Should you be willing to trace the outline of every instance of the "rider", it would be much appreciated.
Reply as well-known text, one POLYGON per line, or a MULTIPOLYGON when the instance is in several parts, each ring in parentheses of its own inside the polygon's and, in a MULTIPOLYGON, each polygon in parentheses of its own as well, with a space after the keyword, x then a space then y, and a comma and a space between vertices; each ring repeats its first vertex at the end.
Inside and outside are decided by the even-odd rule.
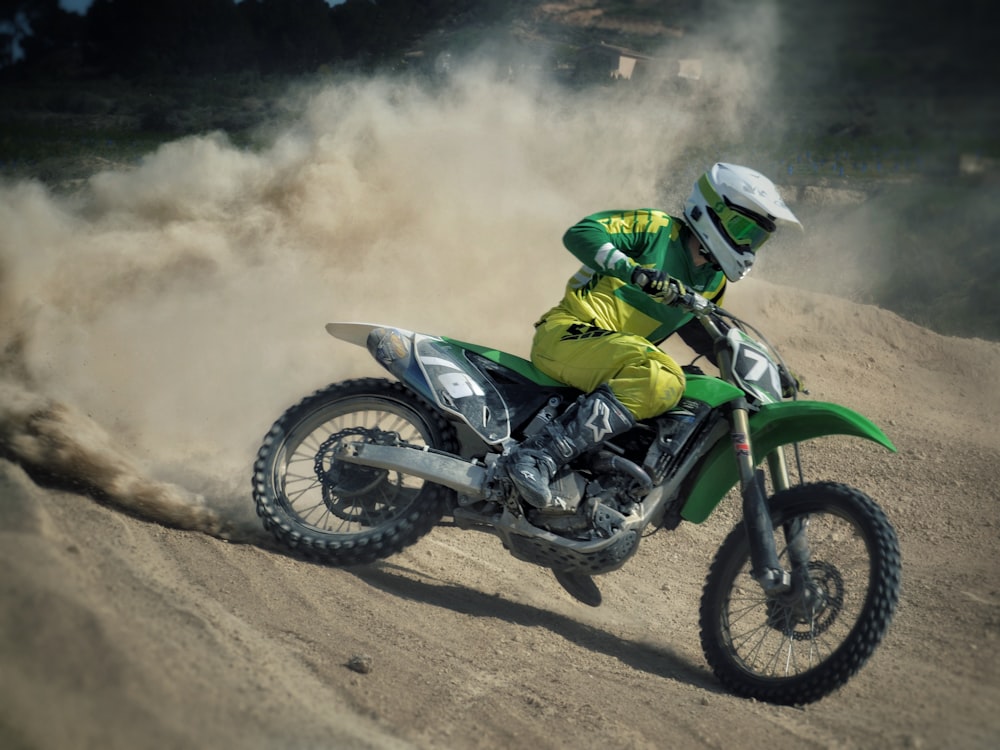
POLYGON ((560 467, 582 453, 631 428, 636 420, 656 416, 678 405, 686 384, 683 370, 657 346, 675 331, 694 350, 714 361, 706 332, 685 310, 665 304, 690 289, 720 305, 728 282, 738 281, 752 268, 756 252, 775 230, 777 222, 801 225, 767 177, 746 167, 718 162, 699 178, 683 209, 683 219, 656 209, 602 211, 586 217, 567 230, 562 242, 584 265, 567 283, 564 298, 536 323, 530 360, 544 373, 589 395, 512 451, 507 461, 508 473, 524 500, 541 510, 569 510, 551 493, 550 482, 560 467))

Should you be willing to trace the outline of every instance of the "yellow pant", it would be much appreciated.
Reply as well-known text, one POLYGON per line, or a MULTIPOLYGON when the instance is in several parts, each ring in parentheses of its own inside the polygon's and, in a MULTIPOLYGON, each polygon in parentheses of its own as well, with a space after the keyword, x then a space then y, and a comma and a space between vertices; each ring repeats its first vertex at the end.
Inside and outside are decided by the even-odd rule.
POLYGON ((532 346, 531 359, 534 365, 547 375, 587 393, 606 382, 618 399, 638 420, 656 416, 673 407, 680 401, 685 385, 685 376, 679 365, 663 351, 641 336, 598 329, 567 315, 551 312, 536 329, 532 346))

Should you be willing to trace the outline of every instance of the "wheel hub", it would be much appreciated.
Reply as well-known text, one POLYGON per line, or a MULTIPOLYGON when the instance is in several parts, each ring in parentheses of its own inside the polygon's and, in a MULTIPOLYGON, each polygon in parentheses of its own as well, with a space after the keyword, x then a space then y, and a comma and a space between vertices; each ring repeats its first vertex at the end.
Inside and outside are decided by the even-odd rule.
POLYGON ((398 495, 399 483, 392 480, 387 470, 339 461, 336 456, 344 442, 351 438, 357 438, 361 442, 384 444, 393 442, 395 437, 393 433, 363 428, 348 428, 332 435, 322 443, 315 456, 314 471, 321 484, 324 504, 334 515, 347 521, 376 523, 391 510, 393 499, 398 495))
POLYGON ((843 607, 844 587, 843 579, 835 565, 822 561, 809 561, 805 575, 793 574, 794 583, 791 591, 768 602, 768 625, 795 640, 809 640, 825 632, 835 622, 843 607))

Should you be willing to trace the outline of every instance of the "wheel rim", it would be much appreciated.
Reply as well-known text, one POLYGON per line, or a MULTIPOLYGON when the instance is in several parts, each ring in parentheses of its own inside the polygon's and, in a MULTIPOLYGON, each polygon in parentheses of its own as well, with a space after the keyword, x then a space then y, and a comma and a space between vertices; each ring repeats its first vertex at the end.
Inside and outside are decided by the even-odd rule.
POLYGON ((387 433, 397 436, 399 441, 418 446, 431 446, 430 430, 419 415, 404 404, 386 399, 364 398, 334 403, 291 428, 283 442, 274 466, 274 483, 283 509, 305 526, 325 534, 353 534, 370 529, 405 514, 416 501, 424 485, 424 480, 410 475, 338 462, 335 457, 336 449, 345 441, 361 441, 384 440, 387 433))
MULTIPOLYGON (((767 598, 750 574, 750 563, 748 558, 735 573, 721 611, 722 633, 729 649, 740 667, 757 678, 783 680, 803 674, 823 663, 847 640, 864 611, 871 587, 873 561, 868 544, 860 528, 848 518, 829 512, 809 514, 808 537, 811 554, 807 571, 796 576, 792 591, 776 598, 767 598)), ((780 527, 775 539, 783 565, 791 568, 780 527)))

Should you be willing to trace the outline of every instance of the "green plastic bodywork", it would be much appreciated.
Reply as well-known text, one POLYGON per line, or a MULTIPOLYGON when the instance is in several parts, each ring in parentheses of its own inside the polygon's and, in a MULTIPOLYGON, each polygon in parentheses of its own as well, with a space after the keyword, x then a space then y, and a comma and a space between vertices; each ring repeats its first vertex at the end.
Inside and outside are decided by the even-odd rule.
MULTIPOLYGON (((864 416, 837 404, 815 401, 786 401, 762 406, 750 416, 751 442, 755 466, 779 447, 819 437, 838 434, 856 436, 877 443, 894 452, 896 448, 880 428, 864 416)), ((681 511, 682 518, 693 523, 704 522, 726 494, 740 479, 730 436, 725 435, 712 447, 700 466, 697 476, 681 511)), ((545 386, 568 387, 544 374, 528 360, 496 349, 441 336, 446 342, 477 353, 520 374, 535 383, 545 386)), ((736 386, 714 377, 702 375, 687 375, 684 396, 706 403, 714 409, 745 395, 736 386)))
POLYGON ((686 380, 686 385, 683 397, 694 399, 708 404, 713 408, 734 400, 744 395, 740 389, 733 385, 717 378, 701 375, 687 375, 686 380))
MULTIPOLYGON (((880 428, 865 417, 845 407, 832 403, 813 401, 787 401, 764 406, 750 417, 751 436, 754 464, 758 465, 772 452, 782 446, 828 435, 841 434, 867 439, 895 452, 895 446, 880 428)), ((721 438, 709 452, 702 463, 694 484, 681 511, 682 518, 693 523, 702 523, 739 479, 734 450, 730 437, 726 435, 721 438)))
MULTIPOLYGON (((535 383, 545 386, 570 387, 548 376, 537 368, 528 360, 500 350, 442 336, 441 339, 459 347, 472 351, 490 360, 513 370, 535 383)), ((688 375, 685 396, 707 403, 714 408, 743 395, 742 391, 730 384, 713 377, 701 375, 688 375)))
POLYGON ((520 374, 535 383, 545 386, 557 386, 565 388, 569 386, 548 376, 542 372, 528 360, 496 349, 466 342, 442 336, 441 339, 465 349, 472 351, 492 361, 502 365, 520 374))

